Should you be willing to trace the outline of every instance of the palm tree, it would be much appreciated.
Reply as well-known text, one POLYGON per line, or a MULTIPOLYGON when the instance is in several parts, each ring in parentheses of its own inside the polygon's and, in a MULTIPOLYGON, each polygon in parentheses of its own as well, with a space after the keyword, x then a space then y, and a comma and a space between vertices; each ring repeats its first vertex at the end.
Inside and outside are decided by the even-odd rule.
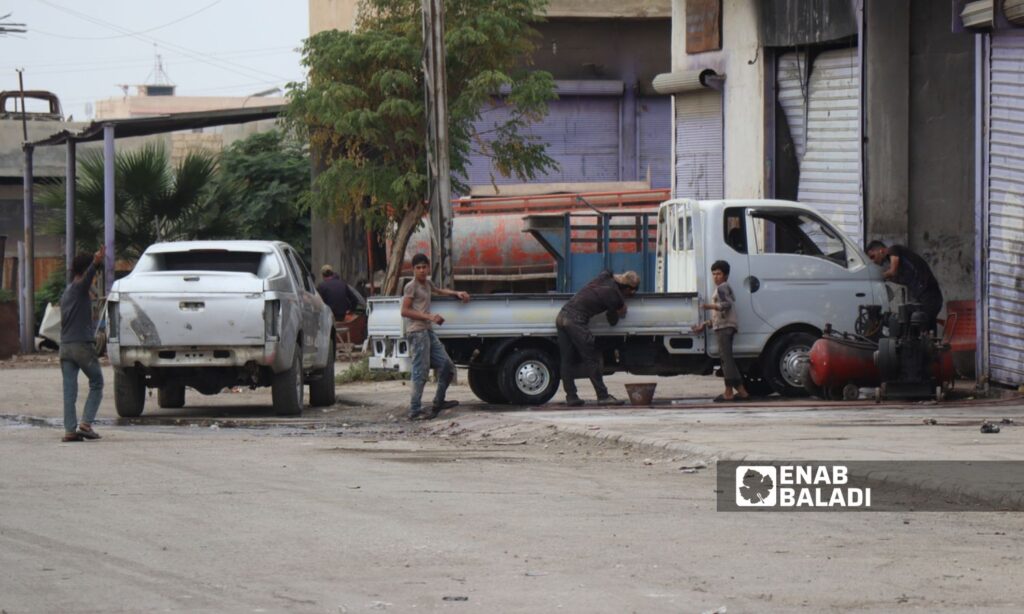
MULTIPOLYGON (((115 160, 115 242, 119 258, 134 260, 152 243, 160 241, 224 238, 233 236, 237 231, 235 205, 226 193, 228 187, 214 180, 217 172, 217 155, 202 150, 190 152, 175 167, 171 167, 165 147, 157 143, 148 143, 139 149, 117 153, 115 160)), ((88 150, 80 157, 76 195, 75 236, 78 244, 88 251, 103 242, 104 181, 104 159, 100 150, 88 150)), ((40 202, 51 209, 63 208, 65 196, 64 184, 60 182, 44 189, 40 195, 40 202)), ((64 218, 56 216, 43 224, 45 230, 53 234, 63 234, 64 218)))

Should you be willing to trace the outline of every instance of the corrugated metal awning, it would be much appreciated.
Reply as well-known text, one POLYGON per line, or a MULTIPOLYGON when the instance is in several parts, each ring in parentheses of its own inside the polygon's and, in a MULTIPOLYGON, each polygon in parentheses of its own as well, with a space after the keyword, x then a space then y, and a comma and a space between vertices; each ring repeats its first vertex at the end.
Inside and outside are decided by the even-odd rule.
POLYGON ((287 107, 286 104, 272 105, 247 108, 169 114, 152 116, 101 120, 94 121, 77 133, 65 130, 33 143, 33 146, 57 145, 66 143, 70 139, 79 142, 99 141, 103 139, 103 128, 107 125, 112 125, 118 138, 141 136, 207 127, 243 123, 279 117, 287 107))

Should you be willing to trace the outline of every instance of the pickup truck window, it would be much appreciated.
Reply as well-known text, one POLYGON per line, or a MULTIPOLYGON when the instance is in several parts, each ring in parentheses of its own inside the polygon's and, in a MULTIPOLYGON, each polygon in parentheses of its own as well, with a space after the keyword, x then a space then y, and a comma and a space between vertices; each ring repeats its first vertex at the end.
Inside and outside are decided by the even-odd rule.
POLYGON ((301 262, 291 250, 285 250, 288 261, 296 280, 301 280, 301 285, 306 291, 311 293, 315 292, 315 286, 311 281, 309 273, 305 269, 301 262))
POLYGON ((844 267, 848 267, 848 262, 845 244, 833 230, 820 219, 802 212, 754 212, 752 216, 754 225, 755 247, 757 254, 795 254, 828 259, 844 267))
POLYGON ((185 252, 170 252, 154 254, 153 270, 170 271, 203 271, 240 272, 258 275, 265 255, 259 252, 252 252, 217 250, 192 250, 185 252))

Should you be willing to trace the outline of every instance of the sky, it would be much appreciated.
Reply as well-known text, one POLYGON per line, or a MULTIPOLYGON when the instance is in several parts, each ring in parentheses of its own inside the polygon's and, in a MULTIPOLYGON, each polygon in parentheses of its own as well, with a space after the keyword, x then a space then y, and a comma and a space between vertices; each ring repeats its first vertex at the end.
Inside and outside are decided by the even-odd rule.
POLYGON ((22 69, 25 89, 50 90, 59 96, 65 116, 72 115, 76 121, 91 119, 90 107, 97 100, 123 96, 121 86, 154 83, 156 55, 161 55, 164 70, 180 96, 246 96, 303 79, 299 49, 308 34, 308 0, 38 0, 0 0, 0 23, 24 23, 28 33, 0 35, 0 90, 18 90, 18 69, 22 69))

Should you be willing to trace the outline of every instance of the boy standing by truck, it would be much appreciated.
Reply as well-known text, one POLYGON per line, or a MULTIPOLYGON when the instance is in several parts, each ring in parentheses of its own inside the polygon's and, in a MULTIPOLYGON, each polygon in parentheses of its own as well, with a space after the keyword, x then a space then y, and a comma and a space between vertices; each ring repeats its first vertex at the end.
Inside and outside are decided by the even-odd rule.
POLYGON ((401 314, 406 320, 406 329, 412 360, 412 385, 411 400, 408 418, 412 420, 432 419, 444 410, 458 405, 458 401, 445 401, 446 391, 455 374, 455 365, 432 329, 433 324, 442 325, 445 321, 441 315, 430 313, 431 295, 454 296, 467 303, 471 298, 467 292, 437 288, 430 279, 430 262, 427 256, 421 253, 415 255, 412 260, 414 278, 404 287, 401 314), (420 404, 430 367, 438 370, 437 387, 431 410, 424 413, 420 404))
POLYGON ((716 286, 711 303, 704 303, 701 308, 712 312, 712 318, 693 327, 693 332, 702 332, 710 325, 713 329, 717 339, 722 371, 724 376, 725 392, 714 399, 714 402, 743 401, 749 400, 749 394, 743 384, 742 376, 733 357, 733 339, 738 330, 738 318, 734 308, 735 296, 728 282, 730 267, 728 261, 718 260, 712 264, 711 269, 713 280, 716 286))

